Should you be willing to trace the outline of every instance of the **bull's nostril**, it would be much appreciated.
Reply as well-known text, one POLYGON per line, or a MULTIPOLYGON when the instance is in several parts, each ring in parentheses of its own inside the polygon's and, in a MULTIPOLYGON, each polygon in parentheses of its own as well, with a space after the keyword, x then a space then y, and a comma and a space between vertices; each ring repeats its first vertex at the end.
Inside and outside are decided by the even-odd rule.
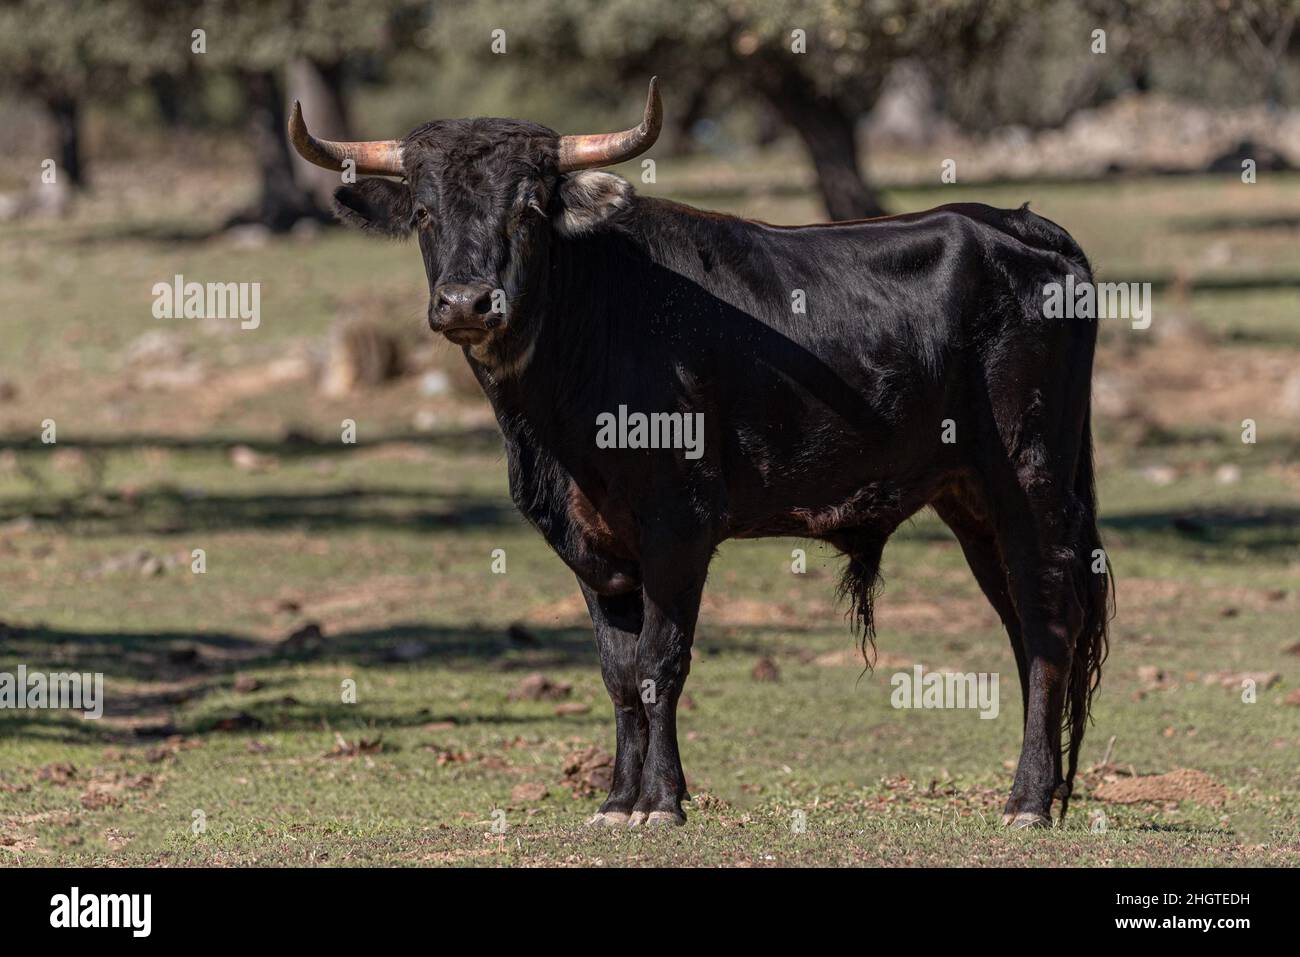
POLYGON ((474 301, 474 311, 480 315, 485 315, 492 310, 491 293, 483 293, 474 301))

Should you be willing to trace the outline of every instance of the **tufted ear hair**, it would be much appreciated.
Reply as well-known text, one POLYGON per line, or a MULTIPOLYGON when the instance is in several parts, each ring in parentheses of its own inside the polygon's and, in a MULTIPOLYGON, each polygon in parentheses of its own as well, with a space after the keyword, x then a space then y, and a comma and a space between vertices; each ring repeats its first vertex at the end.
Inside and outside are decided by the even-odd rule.
POLYGON ((560 209, 555 218, 555 226, 563 236, 579 236, 596 231, 619 212, 630 207, 635 191, 625 179, 607 172, 590 170, 566 175, 561 178, 558 189, 560 209))
POLYGON ((344 223, 367 231, 394 237, 405 237, 411 233, 413 206, 407 185, 382 178, 368 178, 360 181, 354 186, 341 186, 334 194, 336 216, 344 223))

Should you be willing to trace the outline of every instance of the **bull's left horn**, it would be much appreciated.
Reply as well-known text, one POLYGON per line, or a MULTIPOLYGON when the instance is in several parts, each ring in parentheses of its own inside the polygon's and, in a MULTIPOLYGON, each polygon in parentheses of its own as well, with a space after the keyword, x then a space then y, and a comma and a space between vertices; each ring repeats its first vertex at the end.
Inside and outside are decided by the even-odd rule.
POLYGON ((335 171, 343 171, 345 160, 354 160, 356 173, 375 175, 403 175, 401 144, 396 140, 352 142, 341 142, 319 139, 310 134, 302 117, 300 103, 295 100, 288 126, 289 138, 299 155, 312 164, 335 171))
POLYGON ((568 172, 616 164, 636 157, 654 145, 662 128, 663 109, 657 86, 657 76, 650 80, 643 121, 637 126, 620 132, 603 134, 565 135, 560 137, 557 166, 560 172, 568 172))

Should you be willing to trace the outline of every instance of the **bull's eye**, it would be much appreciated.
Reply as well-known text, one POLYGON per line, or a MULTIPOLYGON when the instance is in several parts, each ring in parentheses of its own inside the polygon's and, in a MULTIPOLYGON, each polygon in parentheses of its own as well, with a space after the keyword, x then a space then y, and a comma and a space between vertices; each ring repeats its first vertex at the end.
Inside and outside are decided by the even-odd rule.
POLYGON ((414 211, 414 221, 417 228, 427 228, 431 220, 431 216, 427 208, 421 206, 417 206, 414 211))

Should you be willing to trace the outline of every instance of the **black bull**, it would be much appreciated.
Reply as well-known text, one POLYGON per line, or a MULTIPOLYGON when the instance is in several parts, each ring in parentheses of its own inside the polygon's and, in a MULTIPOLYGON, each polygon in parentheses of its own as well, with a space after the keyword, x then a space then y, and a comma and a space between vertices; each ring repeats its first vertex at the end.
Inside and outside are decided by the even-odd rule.
POLYGON ((603 677, 615 709, 617 748, 612 788, 594 821, 684 822, 685 781, 677 743, 676 708, 690 665, 699 603, 712 555, 725 539, 799 535, 831 543, 849 558, 841 586, 867 641, 872 637, 872 603, 883 546, 900 523, 930 505, 955 533, 979 585, 1005 624, 1017 663, 1024 704, 1024 744, 1003 820, 1017 827, 1049 823, 1054 796, 1066 805, 1105 648, 1109 581, 1097 531, 1089 408, 1096 321, 1044 317, 1044 285, 1092 280, 1086 257, 1064 230, 1031 212, 965 204, 871 221, 781 228, 636 195, 626 182, 603 172, 558 173, 556 133, 534 124, 507 120, 437 121, 384 145, 406 181, 367 179, 338 191, 340 216, 373 231, 418 235, 430 287, 429 325, 461 346, 505 433, 512 499, 577 577, 592 617, 603 677), (702 414, 703 452, 598 445, 598 418, 626 412, 702 414))

